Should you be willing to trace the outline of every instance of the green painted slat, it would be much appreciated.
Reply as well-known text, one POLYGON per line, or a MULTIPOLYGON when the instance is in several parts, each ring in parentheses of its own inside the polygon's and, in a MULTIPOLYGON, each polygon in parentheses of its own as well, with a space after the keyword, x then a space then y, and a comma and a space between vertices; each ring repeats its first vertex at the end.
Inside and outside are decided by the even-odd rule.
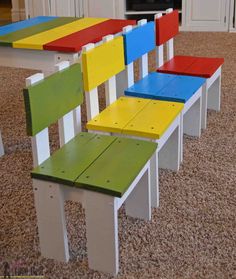
POLYGON ((61 183, 73 186, 75 181, 101 154, 117 137, 107 136, 102 136, 90 133, 81 133, 73 139, 56 152, 47 160, 39 166, 32 171, 31 176, 38 179, 61 183))
POLYGON ((118 138, 80 177, 76 181, 76 186, 87 189, 100 192, 111 195, 115 196, 120 197, 124 194, 130 185, 147 162, 155 151, 157 147, 156 143, 131 139, 125 138, 118 138))
POLYGON ((46 22, 36 25, 19 30, 0 37, 0 45, 7 46, 12 46, 13 42, 23 39, 42 32, 55 28, 74 21, 79 19, 78 18, 68 17, 59 17, 61 18, 56 18, 50 21, 46 22))
POLYGON ((82 76, 80 64, 74 64, 67 69, 56 73, 46 78, 40 82, 35 85, 31 86, 24 90, 24 96, 26 112, 27 132, 29 136, 33 136, 45 128, 54 123, 63 116, 70 111, 74 109, 78 106, 83 102, 83 91, 82 76))

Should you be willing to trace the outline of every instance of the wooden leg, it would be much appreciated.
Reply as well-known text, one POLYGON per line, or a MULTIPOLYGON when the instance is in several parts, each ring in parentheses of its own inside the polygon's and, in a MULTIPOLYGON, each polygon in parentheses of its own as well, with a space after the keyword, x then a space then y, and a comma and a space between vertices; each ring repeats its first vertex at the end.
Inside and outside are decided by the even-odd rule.
POLYGON ((1 134, 1 130, 0 132, 0 157, 4 155, 4 148, 1 134))
POLYGON ((221 74, 208 89, 208 108, 213 110, 220 111, 221 87, 221 74))
POLYGON ((158 207, 159 207, 159 178, 158 161, 158 152, 156 151, 150 160, 150 177, 151 195, 151 206, 155 208, 158 207))
POLYGON ((100 271, 109 273, 114 275, 118 273, 119 265, 118 235, 118 223, 116 198, 110 196, 95 192, 89 191, 85 191, 84 196, 85 207, 86 225, 87 246, 88 254, 88 258, 89 268, 100 271))
POLYGON ((196 102, 192 105, 184 115, 183 118, 183 133, 191 136, 200 137, 201 133, 201 98, 198 98, 196 102))
POLYGON ((44 181, 33 179, 33 185, 38 226, 41 253, 43 257, 65 262, 69 261, 69 254, 68 243, 64 210, 64 199, 63 192, 60 185, 55 183, 51 183, 44 181))
POLYGON ((125 202, 126 214, 132 217, 147 220, 151 220, 151 209, 150 188, 150 172, 149 168, 148 168, 139 181, 133 190, 128 197, 125 202))
POLYGON ((201 121, 201 127, 202 129, 206 129, 207 125, 207 90, 206 85, 207 84, 203 85, 202 90, 202 95, 201 102, 202 100, 201 109, 202 114, 201 121))
POLYGON ((159 151, 159 168, 168 169, 175 171, 178 171, 179 169, 181 157, 180 151, 181 149, 180 145, 182 141, 181 140, 180 120, 179 119, 179 124, 167 140, 164 145, 159 151))

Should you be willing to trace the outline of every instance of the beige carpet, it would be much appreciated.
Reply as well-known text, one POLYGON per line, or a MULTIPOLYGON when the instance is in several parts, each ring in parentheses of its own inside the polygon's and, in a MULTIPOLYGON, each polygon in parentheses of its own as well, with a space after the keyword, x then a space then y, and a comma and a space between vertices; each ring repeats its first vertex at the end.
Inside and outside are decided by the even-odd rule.
MULTIPOLYGON (((222 109, 220 113, 210 112, 208 119, 208 127, 200 139, 185 138, 184 147, 185 154, 183 165, 178 173, 162 171, 160 175, 160 208, 153 210, 152 222, 146 222, 126 217, 122 208, 119 218, 120 262, 120 272, 117 278, 135 279, 140 278, 175 278, 182 279, 217 278, 221 279, 236 278, 236 122, 236 34, 222 33, 183 33, 176 39, 176 53, 204 56, 218 56, 226 58, 223 70, 222 91, 222 109)), ((70 245, 71 259, 69 263, 63 264, 41 258, 38 243, 36 220, 32 189, 32 183, 29 174, 32 166, 30 140, 26 137, 24 107, 22 93, 25 78, 30 75, 32 71, 5 68, 0 68, 0 128, 2 132, 6 150, 6 155, 0 159, 0 276, 2 261, 8 261, 11 266, 17 262, 22 267, 33 267, 38 268, 37 274, 43 273, 46 278, 111 278, 108 276, 88 269, 87 262, 84 216, 80 205, 70 202, 66 203, 66 210, 70 245)), ((57 147, 57 135, 53 126, 52 133, 52 145, 57 147)), ((151 54, 152 66, 155 65, 151 54)))

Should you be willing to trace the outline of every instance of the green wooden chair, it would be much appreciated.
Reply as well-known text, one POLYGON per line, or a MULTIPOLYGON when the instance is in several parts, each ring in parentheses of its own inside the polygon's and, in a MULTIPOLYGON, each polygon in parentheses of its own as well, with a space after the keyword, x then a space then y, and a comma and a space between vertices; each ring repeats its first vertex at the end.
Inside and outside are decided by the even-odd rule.
POLYGON ((69 62, 62 62, 56 66, 57 72, 46 78, 41 74, 34 75, 26 80, 27 87, 24 91, 28 135, 32 137, 33 160, 35 167, 31 173, 33 180, 33 187, 39 234, 41 254, 45 257, 61 261, 69 261, 69 253, 64 210, 64 200, 71 200, 81 202, 85 208, 88 257, 89 267, 96 270, 117 274, 119 267, 118 222, 117 211, 125 202, 126 213, 130 216, 150 221, 151 215, 150 178, 150 159, 153 155, 157 147, 156 143, 126 138, 120 138, 113 136, 100 135, 95 133, 76 133, 80 128, 80 121, 74 111, 78 112, 83 100, 82 76, 80 64, 69 66, 69 62), (59 119, 60 149, 50 155, 48 127, 59 119))

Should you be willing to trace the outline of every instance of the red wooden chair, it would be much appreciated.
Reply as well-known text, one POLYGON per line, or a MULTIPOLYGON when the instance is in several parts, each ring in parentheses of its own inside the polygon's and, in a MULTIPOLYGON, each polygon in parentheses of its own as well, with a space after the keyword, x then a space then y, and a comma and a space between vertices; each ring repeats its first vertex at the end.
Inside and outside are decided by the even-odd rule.
POLYGON ((195 76, 207 78, 205 92, 203 92, 202 105, 203 114, 202 121, 202 128, 206 128, 207 108, 219 111, 220 109, 221 81, 221 67, 224 62, 224 58, 193 57, 195 56, 174 56, 174 44, 173 39, 179 32, 179 23, 178 10, 168 9, 163 17, 161 13, 158 13, 155 17, 156 34, 157 56, 157 71, 163 73, 185 75, 191 76, 195 76), (167 60, 164 64, 164 44, 167 44, 167 60))

